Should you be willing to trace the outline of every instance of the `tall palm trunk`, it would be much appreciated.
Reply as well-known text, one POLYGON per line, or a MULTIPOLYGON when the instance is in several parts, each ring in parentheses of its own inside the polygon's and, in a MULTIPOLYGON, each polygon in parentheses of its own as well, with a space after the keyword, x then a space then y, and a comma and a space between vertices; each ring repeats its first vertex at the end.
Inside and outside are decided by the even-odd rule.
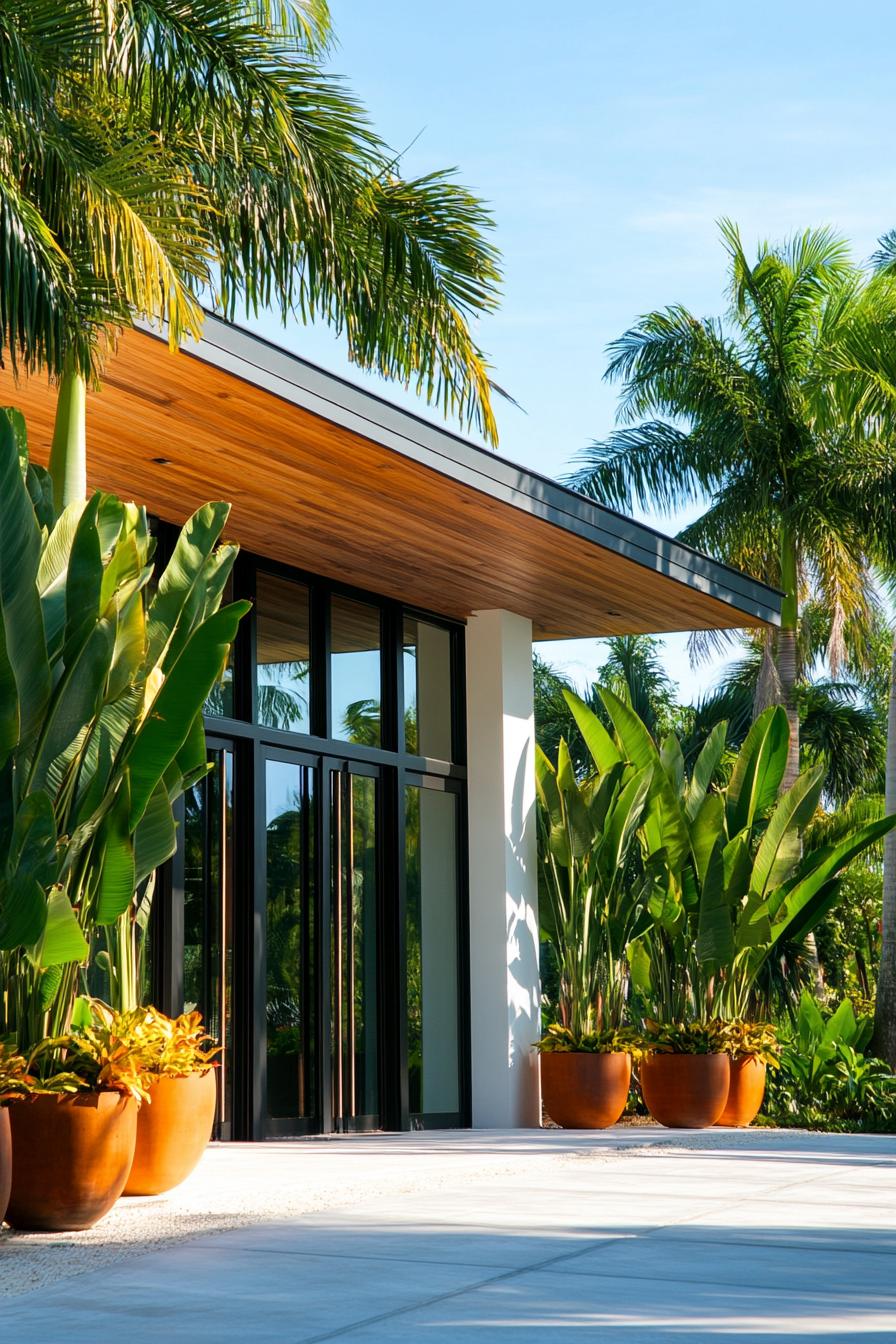
MULTIPOLYGON (((796 540, 791 528, 785 522, 781 532, 781 584, 784 594, 781 610, 781 625, 778 641, 778 672, 782 705, 786 712, 789 729, 789 744, 787 762, 780 789, 781 793, 786 792, 796 781, 800 772, 800 728, 796 694, 798 664, 797 641, 799 612, 798 603, 798 572, 796 540)), ((818 954, 815 933, 810 931, 805 938, 806 950, 813 969, 816 996, 824 995, 824 978, 818 954)))
POLYGON ((55 423, 51 448, 49 468, 53 486, 55 507, 60 510, 74 501, 83 500, 87 492, 86 469, 86 385, 83 374, 69 361, 59 382, 55 423))
POLYGON ((796 697, 797 665, 797 629, 798 623, 797 564, 796 541, 790 528, 785 523, 782 527, 781 544, 781 585, 784 592, 781 611, 781 625, 778 641, 778 671, 782 703, 787 715, 790 737, 787 764, 781 787, 782 792, 790 788, 800 773, 800 731, 796 697))
MULTIPOLYGON (((882 944, 876 996, 874 1045, 875 1052, 896 1068, 896 832, 891 831, 885 836, 882 913, 882 944)), ((885 811, 889 816, 896 808, 896 634, 894 634, 889 695, 886 766, 885 781, 885 811)))

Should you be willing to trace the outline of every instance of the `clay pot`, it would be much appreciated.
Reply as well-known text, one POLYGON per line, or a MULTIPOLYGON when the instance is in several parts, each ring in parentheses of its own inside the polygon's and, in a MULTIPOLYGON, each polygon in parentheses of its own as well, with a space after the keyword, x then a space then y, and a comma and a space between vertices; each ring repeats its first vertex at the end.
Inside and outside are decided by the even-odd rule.
POLYGON ((3 1223, 10 1193, 12 1176, 12 1160, 11 1133, 8 1108, 0 1104, 0 1224, 3 1223))
POLYGON ((767 1070, 766 1064, 754 1055, 749 1055, 730 1060, 730 1083, 728 1097, 724 1110, 715 1124, 728 1127, 744 1127, 750 1125, 760 1110, 764 1097, 767 1070))
POLYGON ((136 1138, 137 1104, 133 1098, 111 1090, 63 1095, 37 1095, 20 1099, 9 1111, 12 1137, 12 1187, 6 1218, 13 1228, 31 1231, 77 1231, 90 1227, 108 1212, 121 1194, 132 1162, 136 1138))
POLYGON ((640 1079, 643 1098, 652 1116, 662 1125, 673 1128, 703 1128, 713 1125, 723 1112, 727 1099, 730 1075, 730 1062, 728 1054, 687 1054, 657 1053, 647 1055, 640 1065, 640 1079))
POLYGON ((546 1052, 541 1055, 541 1070, 543 1101, 550 1118, 563 1128, 588 1129, 601 1129, 616 1123, 624 1110, 631 1081, 631 1056, 626 1052, 605 1053, 581 1052, 546 1052))
POLYGON ((124 1195, 152 1195, 168 1190, 182 1182, 196 1166, 210 1138, 215 1114, 217 1093, 214 1069, 181 1077, 160 1077, 149 1089, 149 1102, 140 1107, 137 1122, 137 1138, 133 1164, 124 1189, 124 1195))

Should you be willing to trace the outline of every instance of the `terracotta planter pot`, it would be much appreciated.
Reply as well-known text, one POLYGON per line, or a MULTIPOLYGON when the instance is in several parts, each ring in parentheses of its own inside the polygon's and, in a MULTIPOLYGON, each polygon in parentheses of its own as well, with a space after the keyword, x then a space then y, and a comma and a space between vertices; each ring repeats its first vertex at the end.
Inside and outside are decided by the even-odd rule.
POLYGON ((631 1056, 624 1052, 601 1054, 586 1052, 546 1052, 541 1055, 541 1070, 543 1101, 550 1118, 563 1128, 601 1129, 616 1123, 624 1110, 631 1080, 631 1056))
POLYGON ((727 1099, 730 1076, 730 1061, 727 1054, 674 1054, 658 1053, 645 1056, 640 1067, 640 1079, 643 1098, 652 1116, 662 1125, 673 1128, 703 1128, 713 1125, 723 1112, 727 1099))
POLYGON ((767 1069, 766 1064, 755 1056, 751 1055, 730 1060, 730 1086, 726 1105, 716 1125, 730 1127, 744 1127, 750 1125, 760 1110, 764 1097, 767 1069))
POLYGON ((150 1102, 141 1106, 137 1117, 137 1138, 133 1164, 124 1189, 124 1195, 149 1195, 161 1193, 181 1183, 195 1167, 210 1139, 216 1106, 216 1090, 215 1071, 210 1070, 182 1077, 161 1077, 149 1090, 150 1102))
POLYGON ((107 1213, 121 1194, 132 1162, 136 1137, 137 1105, 133 1098, 110 1091, 57 1096, 48 1094, 18 1100, 9 1112, 12 1137, 12 1187, 6 1218, 13 1228, 32 1231, 77 1231, 91 1226, 107 1213))
POLYGON ((0 1105, 0 1224, 3 1223, 9 1198, 12 1178, 12 1160, 11 1133, 8 1108, 0 1105))

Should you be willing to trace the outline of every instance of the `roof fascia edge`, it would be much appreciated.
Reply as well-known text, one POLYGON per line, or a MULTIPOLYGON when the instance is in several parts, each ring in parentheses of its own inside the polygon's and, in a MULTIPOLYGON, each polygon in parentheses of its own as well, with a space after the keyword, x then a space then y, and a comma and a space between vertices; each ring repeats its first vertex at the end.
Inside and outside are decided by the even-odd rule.
MULTIPOLYGON (((780 593, 670 538, 461 438, 239 327, 208 313, 201 342, 185 342, 181 351, 335 423, 463 484, 677 581, 770 624, 780 624, 780 593)), ((159 338, 159 330, 139 321, 138 329, 159 338)))

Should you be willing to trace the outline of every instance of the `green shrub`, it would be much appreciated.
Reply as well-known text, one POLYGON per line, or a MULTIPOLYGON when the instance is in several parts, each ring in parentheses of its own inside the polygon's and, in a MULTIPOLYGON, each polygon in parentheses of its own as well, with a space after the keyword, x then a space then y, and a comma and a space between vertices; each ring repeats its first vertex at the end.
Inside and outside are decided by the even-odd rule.
POLYGON ((833 1014, 826 1018, 812 997, 804 991, 793 1033, 782 1042, 780 1068, 775 1076, 769 1076, 765 1112, 767 1119, 778 1125, 832 1131, 896 1132, 896 1079, 886 1062, 864 1053, 872 1034, 871 1018, 857 1017, 849 1000, 844 1000, 833 1014))

